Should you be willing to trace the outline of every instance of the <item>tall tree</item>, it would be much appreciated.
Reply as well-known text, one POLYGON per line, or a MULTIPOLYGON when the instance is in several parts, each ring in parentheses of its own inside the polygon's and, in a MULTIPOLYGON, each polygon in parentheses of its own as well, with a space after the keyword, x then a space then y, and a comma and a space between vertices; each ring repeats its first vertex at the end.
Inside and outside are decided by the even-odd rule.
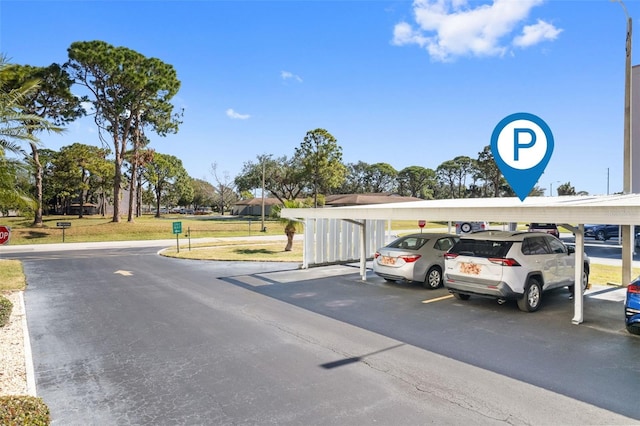
MULTIPOLYGON (((48 120, 56 126, 62 126, 84 115, 85 111, 81 104, 82 99, 72 94, 71 89, 73 82, 68 73, 58 64, 54 63, 46 67, 37 67, 26 65, 10 65, 5 71, 9 87, 18 88, 30 81, 39 81, 37 88, 25 96, 23 111, 28 114, 40 117, 48 120)), ((31 151, 31 160, 33 167, 33 175, 35 186, 35 198, 37 202, 33 226, 43 226, 42 210, 43 202, 43 185, 42 181, 43 169, 39 156, 39 146, 32 139, 29 143, 31 151)), ((31 127, 28 132, 35 134, 37 129, 31 127)))
MULTIPOLYGON (((152 161, 155 150, 148 148, 142 148, 149 143, 148 139, 135 136, 133 144, 134 148, 125 154, 125 159, 129 166, 128 175, 129 185, 128 214, 128 222, 133 222, 134 213, 138 218, 141 214, 141 200, 142 196, 141 192, 144 179, 140 170, 147 164, 152 161)), ((136 133, 139 131, 136 128, 136 133)))
POLYGON ((199 207, 213 207, 215 198, 215 188, 212 184, 205 180, 201 179, 192 179, 193 195, 192 203, 195 209, 199 207))
POLYGON ((567 182, 562 184, 557 187, 557 192, 559 196, 568 195, 576 195, 576 191, 574 186, 572 186, 570 182, 567 182))
POLYGON ((370 171, 371 165, 363 161, 359 161, 356 163, 349 163, 345 165, 346 169, 346 174, 343 183, 338 190, 341 193, 347 194, 352 193, 364 193, 368 191, 370 171))
POLYGON ((447 160, 442 163, 438 166, 436 170, 436 174, 441 184, 449 189, 450 198, 456 198, 456 192, 458 177, 460 174, 460 165, 453 160, 447 160))
POLYGON ((68 189, 69 199, 77 199, 80 206, 79 211, 79 218, 84 217, 84 207, 91 189, 92 175, 100 174, 106 162, 106 158, 109 154, 109 149, 77 143, 68 146, 62 147, 55 161, 57 173, 62 173, 68 189))
POLYGON ((397 181, 398 171, 389 164, 382 162, 380 163, 375 163, 369 167, 369 172, 370 192, 378 193, 379 192, 395 192, 397 188, 397 181))
POLYGON ((128 144, 132 143, 134 151, 139 148, 135 142, 140 139, 138 132, 144 127, 144 123, 148 124, 161 136, 170 131, 177 131, 178 121, 172 112, 174 106, 169 102, 181 87, 174 67, 156 58, 148 58, 137 52, 124 47, 114 47, 102 41, 73 42, 68 50, 69 61, 66 65, 76 83, 88 89, 91 94, 95 112, 94 118, 102 138, 105 133, 110 137, 115 156, 114 179, 114 203, 113 222, 120 222, 120 200, 119 195, 123 181, 122 166, 128 144))
POLYGON ((473 167, 474 160, 467 156, 458 156, 453 159, 454 163, 458 165, 457 172, 457 180, 458 198, 466 198, 466 179, 470 173, 473 167))
POLYGON ((238 199, 235 189, 235 184, 230 178, 227 171, 220 173, 218 170, 217 163, 213 163, 211 166, 211 171, 216 183, 215 187, 216 189, 215 200, 221 215, 224 215, 225 210, 228 210, 238 199))
POLYGON ((183 196, 183 192, 191 189, 190 184, 190 178, 184 168, 181 160, 174 156, 155 152, 152 161, 147 164, 145 168, 145 177, 155 197, 156 213, 155 217, 160 217, 160 212, 161 204, 175 204, 176 201, 183 196))
POLYGON ((496 197, 500 197, 500 189, 503 185, 504 179, 496 163, 489 145, 486 145, 480 153, 478 153, 478 157, 474 164, 475 172, 478 179, 484 182, 482 188, 482 196, 487 197, 491 196, 496 197))
POLYGON ((400 195, 416 197, 424 199, 432 199, 436 183, 436 174, 434 170, 418 166, 409 166, 399 172, 397 177, 398 183, 398 187, 400 195))
POLYGON ((299 159, 295 157, 291 158, 284 156, 278 158, 274 158, 270 155, 259 155, 256 162, 245 162, 242 171, 234 180, 237 191, 242 192, 257 189, 262 189, 263 175, 264 179, 265 192, 277 198, 281 201, 295 199, 304 191, 308 184, 308 179, 299 159))
POLYGON ((314 207, 318 206, 317 198, 319 193, 327 194, 334 188, 339 187, 344 181, 346 174, 346 168, 342 162, 342 148, 337 144, 337 140, 325 129, 319 128, 311 131, 308 131, 300 145, 295 151, 295 156, 300 159, 303 168, 310 178, 312 185, 314 200, 314 207))

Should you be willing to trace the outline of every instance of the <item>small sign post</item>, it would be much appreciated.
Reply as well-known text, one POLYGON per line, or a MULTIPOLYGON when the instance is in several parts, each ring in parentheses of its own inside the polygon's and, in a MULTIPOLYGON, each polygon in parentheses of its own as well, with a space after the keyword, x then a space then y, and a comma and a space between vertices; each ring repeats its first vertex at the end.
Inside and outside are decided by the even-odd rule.
POLYGON ((183 233, 182 232, 182 223, 180 222, 174 222, 172 223, 173 227, 173 232, 176 236, 177 253, 179 253, 179 234, 183 233))
POLYGON ((420 226, 421 232, 422 234, 422 229, 425 227, 426 223, 426 221, 424 220, 419 220, 418 223, 419 228, 420 226))
POLYGON ((71 226, 71 222, 57 222, 56 225, 57 227, 62 229, 62 241, 64 244, 65 240, 65 230, 71 226))

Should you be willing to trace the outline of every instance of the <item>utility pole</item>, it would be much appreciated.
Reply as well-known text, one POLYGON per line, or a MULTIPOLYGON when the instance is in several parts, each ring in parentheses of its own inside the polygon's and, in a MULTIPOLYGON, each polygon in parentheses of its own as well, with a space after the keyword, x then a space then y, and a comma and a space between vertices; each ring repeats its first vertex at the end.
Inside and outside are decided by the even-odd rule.
MULTIPOLYGON (((631 65, 632 49, 632 19, 629 14, 625 4, 622 0, 611 0, 611 1, 620 3, 627 19, 626 34, 626 44, 625 77, 624 132, 623 159, 623 194, 631 194, 632 178, 632 158, 631 135, 631 98, 632 84, 631 77, 632 69, 631 65)), ((622 247, 622 284, 625 285, 631 281, 631 271, 633 247, 633 225, 621 225, 622 247)))
POLYGON ((265 166, 264 157, 262 160, 262 190, 261 211, 261 232, 266 232, 265 225, 265 166))

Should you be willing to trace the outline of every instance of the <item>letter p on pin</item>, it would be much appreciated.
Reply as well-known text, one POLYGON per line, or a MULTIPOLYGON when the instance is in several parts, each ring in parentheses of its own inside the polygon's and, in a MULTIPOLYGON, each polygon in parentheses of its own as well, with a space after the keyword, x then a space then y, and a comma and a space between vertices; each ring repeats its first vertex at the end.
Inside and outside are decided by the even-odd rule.
POLYGON ((535 132, 531 129, 527 128, 514 128, 514 161, 519 161, 519 151, 521 148, 525 149, 530 148, 534 146, 536 142, 536 136, 535 132), (530 135, 530 140, 525 143, 520 143, 520 133, 526 133, 530 135))

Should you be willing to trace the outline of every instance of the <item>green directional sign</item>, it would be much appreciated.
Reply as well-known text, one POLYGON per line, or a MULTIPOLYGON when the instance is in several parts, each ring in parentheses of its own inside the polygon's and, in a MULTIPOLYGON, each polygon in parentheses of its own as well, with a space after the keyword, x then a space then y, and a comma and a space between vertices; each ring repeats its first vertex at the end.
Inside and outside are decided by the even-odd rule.
POLYGON ((173 222, 173 234, 181 234, 182 232, 182 223, 180 222, 173 222))

